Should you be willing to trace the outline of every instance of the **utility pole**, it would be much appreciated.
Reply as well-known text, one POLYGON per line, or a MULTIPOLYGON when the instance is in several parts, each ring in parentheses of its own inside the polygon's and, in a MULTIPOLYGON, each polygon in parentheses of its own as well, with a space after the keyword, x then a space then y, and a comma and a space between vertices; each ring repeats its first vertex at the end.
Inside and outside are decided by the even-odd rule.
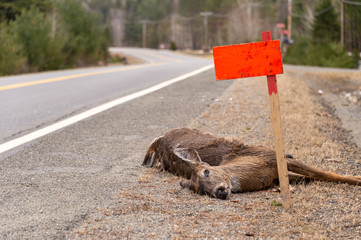
POLYGON ((288 27, 287 25, 288 31, 288 39, 291 39, 292 22, 292 0, 288 0, 288 27))
POLYGON ((341 11, 340 9, 341 13, 340 12, 341 19, 341 31, 340 29, 341 33, 341 45, 344 45, 344 1, 342 0, 340 1, 341 5, 341 11))
POLYGON ((143 20, 139 21, 142 23, 142 47, 145 48, 146 48, 147 30, 147 26, 148 20, 143 20))
POLYGON ((204 44, 203 48, 204 52, 209 52, 210 48, 208 42, 208 16, 212 15, 214 13, 210 12, 200 12, 200 15, 204 17, 204 33, 205 31, 204 36, 205 34, 204 44))
POLYGON ((171 42, 172 42, 176 43, 177 37, 177 24, 176 20, 178 16, 179 2, 179 0, 173 0, 172 8, 171 19, 171 39, 170 37, 171 42))

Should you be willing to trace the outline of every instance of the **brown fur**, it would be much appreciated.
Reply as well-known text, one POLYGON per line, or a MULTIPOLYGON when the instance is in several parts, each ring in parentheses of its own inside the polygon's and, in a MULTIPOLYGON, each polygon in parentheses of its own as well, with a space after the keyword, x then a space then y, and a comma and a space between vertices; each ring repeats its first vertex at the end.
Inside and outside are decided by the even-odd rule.
MULTIPOLYGON (((260 190, 271 186, 274 181, 278 179, 276 156, 274 151, 264 147, 254 146, 248 146, 237 140, 230 140, 223 138, 218 138, 210 134, 204 133, 195 129, 182 128, 172 130, 163 136, 155 140, 149 147, 144 160, 143 165, 149 167, 157 167, 161 169, 186 178, 190 180, 180 182, 183 187, 187 187, 198 193, 206 193, 212 196, 223 199, 227 198, 231 192, 243 192, 260 190)), ((290 178, 295 179, 303 178, 335 182, 340 182, 357 185, 361 185, 361 177, 346 176, 342 176, 335 173, 319 170, 308 166, 300 162, 287 158, 287 165, 290 172, 290 178)))

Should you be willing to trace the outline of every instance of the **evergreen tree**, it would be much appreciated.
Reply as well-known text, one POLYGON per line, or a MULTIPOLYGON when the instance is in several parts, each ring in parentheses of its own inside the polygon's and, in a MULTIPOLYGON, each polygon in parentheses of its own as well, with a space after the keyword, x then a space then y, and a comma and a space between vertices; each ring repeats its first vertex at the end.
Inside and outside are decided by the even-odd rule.
POLYGON ((52 38, 51 35, 51 23, 48 17, 35 8, 31 8, 29 11, 23 10, 21 15, 17 17, 16 21, 10 23, 10 28, 16 37, 16 42, 22 46, 22 52, 26 59, 30 71, 56 69, 60 68, 64 59, 61 50, 64 44, 61 37, 57 35, 52 38))
POLYGON ((52 3, 48 0, 0 0, 0 21, 4 21, 5 20, 8 22, 13 21, 15 20, 17 16, 21 15, 22 11, 24 10, 28 10, 31 8, 36 8, 40 11, 42 12, 46 12, 50 11, 52 7, 52 3))
POLYGON ((4 23, 0 23, 0 75, 4 75, 11 74, 15 72, 17 72, 21 65, 24 61, 23 57, 21 55, 21 49, 22 51, 21 45, 16 42, 14 34, 13 34, 9 31, 9 27, 4 23))
POLYGON ((315 42, 338 42, 340 38, 340 29, 339 20, 335 12, 330 0, 324 0, 316 7, 315 12, 319 14, 315 18, 312 30, 312 37, 315 42))
POLYGON ((361 52, 361 5, 356 4, 357 1, 361 4, 361 0, 354 0, 355 4, 345 3, 345 36, 345 44, 348 50, 355 53, 355 57, 357 57, 357 52, 361 52))
POLYGON ((109 43, 109 33, 100 27, 99 22, 96 16, 85 9, 80 1, 76 0, 0 0, 0 74, 7 74, 16 73, 20 71, 35 71, 52 70, 67 67, 71 67, 92 64, 96 64, 102 60, 106 61, 109 43))

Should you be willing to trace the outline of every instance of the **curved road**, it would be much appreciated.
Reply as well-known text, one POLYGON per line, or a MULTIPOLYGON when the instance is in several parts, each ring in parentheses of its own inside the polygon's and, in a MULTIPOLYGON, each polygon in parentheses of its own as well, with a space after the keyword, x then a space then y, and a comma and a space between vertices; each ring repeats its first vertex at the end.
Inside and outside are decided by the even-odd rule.
POLYGON ((0 78, 0 107, 1 111, 0 120, 0 144, 19 137, 38 129, 104 103, 146 88, 156 84, 189 72, 212 63, 210 59, 197 58, 164 50, 139 49, 127 48, 111 48, 112 52, 121 52, 142 59, 145 63, 136 65, 121 66, 94 67, 79 69, 47 72, 43 73, 28 74, 0 78))

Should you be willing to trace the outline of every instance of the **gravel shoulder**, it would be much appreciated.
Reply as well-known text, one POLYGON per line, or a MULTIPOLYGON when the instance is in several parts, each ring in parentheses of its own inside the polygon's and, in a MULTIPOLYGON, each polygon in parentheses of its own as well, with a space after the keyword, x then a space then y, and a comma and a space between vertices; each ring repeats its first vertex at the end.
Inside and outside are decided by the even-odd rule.
MULTIPOLYGON (((302 183, 292 186, 292 209, 288 210, 271 203, 280 201, 279 193, 272 188, 256 192, 232 195, 230 199, 225 201, 197 195, 179 186, 179 178, 168 173, 145 169, 140 166, 143 156, 139 154, 125 161, 126 165, 134 167, 123 169, 129 180, 120 183, 114 204, 98 209, 88 216, 82 225, 75 229, 70 238, 87 239, 270 239, 356 239, 361 236, 361 187, 322 182, 302 183)), ((342 127, 342 123, 336 112, 335 106, 307 82, 311 77, 308 72, 286 67, 286 73, 278 77, 285 149, 297 159, 322 169, 348 175, 361 175, 361 152, 350 132, 342 127)), ((270 121, 270 109, 265 78, 255 78, 246 80, 237 80, 198 117, 181 125, 201 129, 219 136, 237 138, 248 144, 264 145, 273 148, 273 139, 270 121)), ((155 137, 163 134, 165 129, 152 131, 155 137)), ((147 149, 142 140, 143 152, 147 149)), ((175 127, 180 124, 169 124, 175 127)), ((191 106, 185 111, 191 111, 191 106)), ((166 105, 162 113, 167 110, 166 105)))

